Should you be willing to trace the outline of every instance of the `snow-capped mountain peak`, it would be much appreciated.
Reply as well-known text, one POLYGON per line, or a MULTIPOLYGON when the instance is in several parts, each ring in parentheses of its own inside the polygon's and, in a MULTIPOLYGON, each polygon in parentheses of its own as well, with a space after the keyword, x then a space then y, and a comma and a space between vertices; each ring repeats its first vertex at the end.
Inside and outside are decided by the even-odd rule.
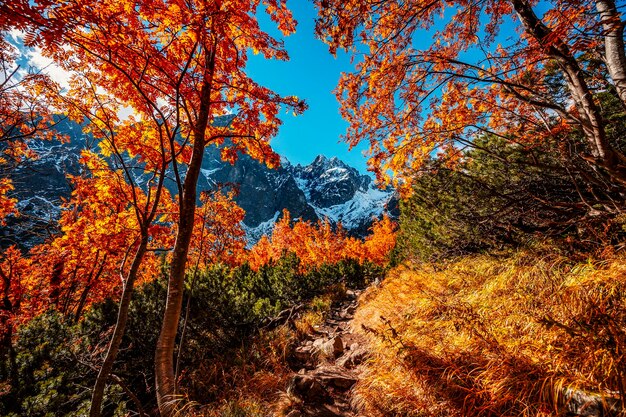
MULTIPOLYGON (((289 211, 293 219, 312 221, 328 218, 332 223, 340 222, 349 233, 361 235, 366 233, 374 218, 380 217, 384 212, 391 212, 392 217, 397 209, 397 199, 392 189, 380 190, 374 186, 372 179, 335 157, 318 156, 308 165, 293 165, 285 157, 281 157, 281 167, 272 170, 243 154, 234 165, 221 161, 220 149, 210 146, 206 151, 198 185, 199 191, 214 189, 220 185, 235 184, 239 191, 236 201, 246 212, 243 225, 252 244, 264 234, 269 234, 284 208, 289 211)), ((78 158, 80 152, 87 144, 78 125, 67 123, 58 125, 61 132, 72 136, 73 140, 68 145, 53 141, 43 142, 31 141, 40 157, 32 166, 14 171, 15 195, 20 202, 19 207, 25 215, 18 219, 12 219, 9 227, 0 229, 0 245, 9 245, 17 242, 27 247, 40 242, 43 230, 48 230, 48 223, 59 217, 61 200, 69 198, 70 186, 64 175, 80 173, 78 158)), ((176 186, 172 182, 168 188, 176 186)))
POLYGON ((361 236, 366 233, 374 218, 378 218, 385 212, 390 212, 393 217, 397 208, 397 200, 395 192, 391 189, 381 190, 376 187, 370 177, 361 173, 338 158, 319 155, 308 165, 293 165, 285 157, 281 157, 281 165, 278 169, 272 170, 246 156, 242 156, 233 166, 218 162, 218 158, 207 155, 207 165, 204 172, 211 172, 211 176, 200 187, 210 188, 219 183, 232 183, 239 184, 240 192, 236 202, 247 212, 244 222, 250 241, 256 241, 264 234, 269 234, 283 209, 288 209, 293 218, 311 221, 327 218, 333 223, 341 222, 347 231, 361 236))

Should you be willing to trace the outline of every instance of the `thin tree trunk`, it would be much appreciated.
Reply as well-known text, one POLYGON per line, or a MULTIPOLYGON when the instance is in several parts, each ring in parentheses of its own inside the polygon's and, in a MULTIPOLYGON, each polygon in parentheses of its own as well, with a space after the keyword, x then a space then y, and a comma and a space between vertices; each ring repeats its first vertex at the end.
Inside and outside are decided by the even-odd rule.
POLYGON ((57 261, 53 266, 49 284, 50 288, 51 288, 49 298, 50 304, 54 305, 58 311, 64 314, 60 307, 60 284, 62 279, 62 275, 64 267, 64 262, 61 258, 61 260, 57 261))
POLYGON ((137 277, 139 269, 147 250, 148 240, 147 231, 142 231, 142 237, 139 246, 136 251, 125 283, 120 301, 117 319, 112 337, 107 352, 104 362, 100 368, 92 394, 91 404, 89 414, 90 417, 100 417, 105 387, 109 378, 121 344, 128 318, 134 283, 137 277))
POLYGON ((590 148, 595 164, 605 169, 613 179, 619 181, 622 185, 626 185, 626 172, 618 166, 621 156, 610 145, 607 139, 599 107, 595 103, 593 96, 584 78, 583 72, 568 46, 561 39, 555 38, 554 34, 537 16, 532 9, 531 5, 525 0, 512 0, 512 4, 516 11, 527 33, 534 37, 543 48, 546 54, 556 61, 564 76, 571 95, 574 100, 579 111, 582 128, 590 148))
POLYGON ((605 47, 605 62, 618 94, 623 105, 626 107, 626 55, 624 41, 624 32, 625 22, 622 21, 615 4, 614 0, 599 0, 595 3, 602 22, 605 47))
MULTIPOLYGON (((202 218, 202 226, 200 236, 200 242, 198 250, 198 254, 195 265, 189 293, 187 300, 181 335, 179 342, 179 346, 177 351, 174 372, 175 381, 177 381, 179 376, 182 353, 189 317, 191 302, 193 295, 193 291, 198 274, 199 263, 201 258, 204 244, 204 233, 206 221, 206 205, 205 208, 205 212, 202 218)), ((178 395, 178 387, 177 385, 175 394, 178 395)))
POLYGON ((170 267, 167 298, 163 320, 155 355, 155 373, 158 408, 162 417, 172 417, 176 412, 180 400, 177 396, 177 383, 174 371, 174 355, 175 343, 182 307, 185 271, 194 224, 197 192, 197 185, 205 148, 205 133, 209 123, 213 74, 215 66, 215 48, 211 48, 208 58, 207 67, 205 71, 205 78, 202 86, 199 116, 194 131, 193 151, 183 185, 182 199, 179 203, 180 212, 177 235, 170 267))
POLYGON ((86 304, 87 297, 91 289, 91 285, 88 283, 82 292, 74 315, 74 323, 78 323, 79 320, 82 314, 82 312, 86 304))
POLYGON ((182 306, 186 262, 193 229, 193 221, 195 214, 195 185, 190 189, 195 169, 195 160, 201 159, 194 148, 194 154, 185 180, 183 198, 175 245, 171 262, 169 274, 167 298, 162 324, 155 355, 155 372, 158 408, 162 417, 170 417, 175 411, 177 406, 176 385, 173 360, 175 343, 182 306))
MULTIPOLYGON (((78 285, 75 279, 68 280, 73 283, 67 288, 63 297, 63 301, 60 303, 59 312, 65 316, 71 310, 72 298, 76 289, 78 285)), ((77 269, 75 267, 74 271, 77 269)))

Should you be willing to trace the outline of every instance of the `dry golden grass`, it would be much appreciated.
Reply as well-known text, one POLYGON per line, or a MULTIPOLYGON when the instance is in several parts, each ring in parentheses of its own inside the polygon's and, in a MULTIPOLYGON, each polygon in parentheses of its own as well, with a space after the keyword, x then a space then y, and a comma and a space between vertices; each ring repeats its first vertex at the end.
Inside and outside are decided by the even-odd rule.
POLYGON ((365 416, 547 416, 557 415, 563 389, 568 387, 611 395, 624 391, 626 364, 626 255, 613 255, 608 259, 575 263, 558 254, 537 250, 520 252, 506 256, 472 256, 444 265, 416 265, 399 267, 392 271, 380 287, 371 289, 365 294, 355 318, 357 327, 370 338, 373 355, 364 367, 363 378, 355 387, 355 400, 365 416))
POLYGON ((261 331, 251 343, 243 345, 235 352, 225 352, 225 356, 216 358, 206 363, 204 367, 197 369, 189 379, 202 387, 194 387, 204 392, 209 392, 213 401, 207 402, 190 415, 201 417, 263 417, 270 414, 275 402, 279 400, 279 394, 286 384, 291 372, 287 363, 288 352, 297 339, 297 334, 286 325, 270 331, 261 331))
POLYGON ((251 343, 241 347, 233 357, 231 352, 227 352, 225 357, 216 359, 207 363, 205 368, 200 369, 189 379, 203 385, 204 392, 211 392, 215 400, 198 408, 189 416, 206 417, 254 417, 281 416, 298 400, 284 392, 292 372, 288 364, 288 358, 290 351, 306 334, 310 334, 315 326, 323 322, 325 316, 330 310, 332 303, 346 292, 344 287, 337 287, 325 294, 315 298, 307 310, 293 321, 292 325, 286 324, 269 331, 262 330, 251 343))

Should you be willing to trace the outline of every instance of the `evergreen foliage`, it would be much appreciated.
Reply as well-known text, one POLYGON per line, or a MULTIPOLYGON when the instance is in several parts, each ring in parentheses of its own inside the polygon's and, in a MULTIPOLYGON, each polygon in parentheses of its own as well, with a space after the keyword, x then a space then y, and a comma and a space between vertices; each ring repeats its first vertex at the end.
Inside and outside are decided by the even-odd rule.
MULTIPOLYGON (((384 273, 383 269, 377 265, 349 260, 304 271, 299 266, 300 260, 292 254, 287 254, 254 272, 247 264, 234 268, 218 265, 187 275, 185 301, 190 297, 190 313, 181 354, 181 372, 183 384, 195 396, 203 396, 203 403, 215 395, 213 388, 187 377, 198 369, 206 369, 214 361, 221 361, 226 354, 236 358, 235 351, 250 344, 253 336, 257 335, 264 319, 274 316, 283 309, 312 299, 337 284, 361 287, 384 273)), ((109 299, 90 309, 79 323, 74 323, 54 310, 42 314, 20 329, 14 346, 18 379, 13 385, 7 382, 0 398, 0 415, 46 417, 86 415, 89 405, 90 391, 117 313, 116 301, 109 299)), ((118 381, 132 391, 147 412, 156 408, 153 367, 154 349, 164 308, 166 287, 164 278, 142 285, 134 295, 129 317, 129 323, 112 380, 106 393, 103 416, 122 416, 137 408, 118 381)), ((184 313, 180 323, 180 331, 184 324, 184 313)))
POLYGON ((562 160, 554 149, 564 144, 556 140, 531 147, 520 145, 499 137, 486 135, 476 138, 472 148, 464 152, 460 162, 452 169, 447 166, 446 161, 432 160, 415 175, 412 196, 401 202, 399 249, 405 256, 423 259, 441 258, 501 248, 505 246, 523 246, 535 238, 557 238, 564 245, 590 250, 613 243, 622 238, 621 226, 623 221, 619 207, 623 202, 623 196, 615 189, 606 185, 584 160, 562 160))

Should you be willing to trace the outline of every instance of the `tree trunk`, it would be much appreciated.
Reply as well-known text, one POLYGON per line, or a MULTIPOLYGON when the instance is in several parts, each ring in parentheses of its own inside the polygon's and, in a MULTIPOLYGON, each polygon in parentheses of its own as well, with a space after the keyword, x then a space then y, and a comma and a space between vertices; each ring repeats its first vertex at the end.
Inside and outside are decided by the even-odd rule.
POLYGON ((624 41, 624 30, 625 22, 622 21, 613 0, 599 0, 595 3, 602 22, 605 47, 605 62, 618 94, 622 103, 626 108, 626 55, 624 41))
MULTIPOLYGON (((173 362, 175 343, 182 306, 186 262, 194 224, 197 175, 194 175, 196 160, 200 159, 194 145, 194 152, 184 184, 183 201, 181 208, 177 236, 169 272, 167 299, 162 324, 155 355, 155 372, 158 408, 162 417, 169 417, 177 410, 176 385, 173 362)), ((200 155, 204 152, 204 147, 202 147, 200 155)))
POLYGON ((64 263, 63 259, 62 259, 54 263, 52 270, 49 283, 50 288, 50 292, 49 299, 50 304, 55 306, 57 310, 63 314, 66 313, 61 309, 60 302, 60 285, 62 280, 62 276, 64 268, 64 263))
POLYGON ((626 185, 626 172, 619 166, 620 156, 610 145, 607 139, 599 107, 596 104, 579 65, 566 43, 561 39, 555 37, 553 32, 537 17, 529 3, 525 0, 512 0, 512 4, 516 11, 527 33, 537 40, 547 55, 556 61, 564 76, 569 90, 578 110, 582 128, 594 160, 595 164, 605 169, 612 178, 620 182, 622 186, 626 185))
POLYGON ((174 372, 174 355, 175 343, 182 307, 185 271, 194 224, 197 192, 197 184, 206 144, 205 139, 206 132, 209 122, 211 103, 211 94, 215 64, 215 47, 210 52, 201 93, 199 116, 194 131, 193 151, 183 185, 182 199, 179 203, 180 214, 178 224, 178 229, 169 274, 167 299, 160 333, 155 354, 155 373, 158 408, 162 417, 171 417, 176 413, 180 400, 177 396, 177 383, 174 372))
POLYGON ((78 323, 79 320, 82 314, 82 312, 86 304, 87 298, 88 295, 91 289, 91 286, 89 282, 85 287, 82 292, 74 315, 74 320, 73 318, 74 323, 78 323))
POLYGON ((128 318, 130 304, 132 296, 133 288, 139 269, 147 250, 148 240, 147 230, 142 230, 142 237, 139 246, 136 251, 125 283, 120 301, 117 319, 112 337, 107 352, 105 359, 99 371, 93 391, 89 415, 91 417, 100 417, 105 387, 109 378, 121 344, 128 318))

